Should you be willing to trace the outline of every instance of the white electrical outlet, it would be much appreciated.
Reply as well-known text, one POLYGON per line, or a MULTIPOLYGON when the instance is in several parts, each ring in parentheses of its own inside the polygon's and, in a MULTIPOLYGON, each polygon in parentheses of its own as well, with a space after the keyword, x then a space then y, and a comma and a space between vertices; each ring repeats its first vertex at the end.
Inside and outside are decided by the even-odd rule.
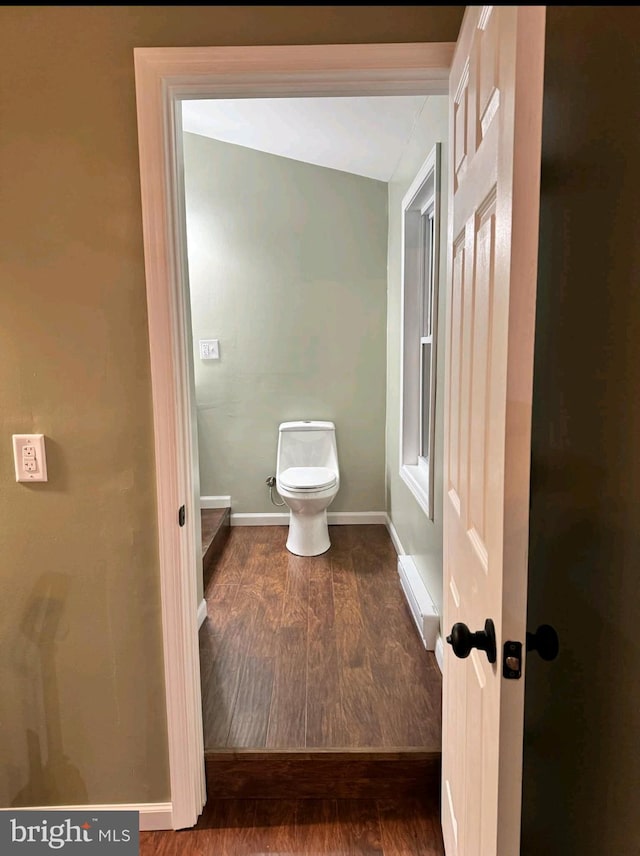
POLYGON ((21 482, 47 482, 47 472, 44 434, 31 434, 29 435, 12 435, 16 481, 21 482))
POLYGON ((210 340, 199 340, 199 348, 200 358, 204 360, 219 359, 219 340, 215 339, 210 340))

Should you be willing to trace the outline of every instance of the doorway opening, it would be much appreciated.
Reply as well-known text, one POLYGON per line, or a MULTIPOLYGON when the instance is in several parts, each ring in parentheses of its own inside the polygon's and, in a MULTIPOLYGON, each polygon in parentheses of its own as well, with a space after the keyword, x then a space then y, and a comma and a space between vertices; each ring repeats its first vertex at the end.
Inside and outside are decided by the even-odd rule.
MULTIPOLYGON (((404 258, 414 252, 404 246, 405 212, 400 200, 443 126, 447 98, 420 96, 199 100, 182 102, 182 144, 194 387, 203 544, 203 602, 199 635, 205 758, 209 792, 264 796, 258 762, 270 766, 269 793, 293 797, 289 766, 323 760, 325 774, 314 777, 314 795, 341 778, 351 794, 380 792, 380 769, 389 777, 389 762, 395 762, 394 790, 437 789, 441 746, 441 675, 434 656, 434 638, 422 638, 400 582, 397 551, 386 527, 389 522, 406 560, 401 537, 407 522, 387 514, 387 490, 404 502, 404 514, 424 530, 419 546, 441 557, 440 513, 426 514, 398 478, 399 406, 387 413, 388 384, 395 396, 397 383, 387 370, 400 360, 401 305, 405 303, 404 258), (278 425, 303 419, 330 420, 336 430, 341 487, 329 508, 330 549, 321 555, 299 556, 286 549, 289 509, 267 485, 275 472, 278 425), (369 769, 366 784, 344 779, 352 751, 369 769), (229 753, 243 751, 246 768, 227 777, 229 753), (390 251, 393 264, 392 283, 387 269, 390 251)), ((440 200, 431 165, 431 207, 440 200)))
MULTIPOLYGON (((200 510, 193 464, 197 457, 192 429, 186 318, 187 266, 179 160, 179 101, 197 97, 238 97, 447 93, 450 76, 452 204, 449 220, 452 266, 447 377, 446 551, 443 577, 446 587, 445 622, 457 616, 475 626, 488 615, 493 616, 498 650, 506 640, 524 639, 526 627, 527 533, 529 500, 530 418, 540 178, 540 146, 544 53, 544 7, 467 7, 457 45, 350 45, 135 51, 155 433, 161 582, 173 827, 192 825, 204 801, 201 694, 197 677, 196 564, 195 511, 200 510), (469 336, 469 304, 473 310, 473 336, 469 336), (471 383, 480 371, 482 384, 471 383), (467 300, 475 292, 482 300, 467 300)), ((443 780, 443 830, 447 848, 478 841, 477 829, 486 835, 487 849, 517 852, 521 803, 523 682, 503 691, 503 673, 488 655, 486 665, 473 650, 467 667, 452 669, 452 653, 446 656, 446 729, 443 780)), ((477 648, 489 653, 480 633, 471 634, 477 648)), ((466 645, 455 652, 463 660, 470 653, 466 645)))
POLYGON ((194 412, 192 366, 188 357, 187 256, 181 170, 180 102, 197 97, 261 97, 445 94, 453 45, 323 46, 316 48, 260 48, 194 49, 190 64, 183 56, 178 62, 172 52, 154 49, 136 51, 138 106, 150 330, 158 488, 163 619, 173 814, 173 826, 191 825, 203 802, 201 691, 195 676, 199 659, 197 645, 197 583, 192 574, 198 563, 197 521, 200 498, 194 412), (176 511, 186 525, 176 528, 176 511), (283 54, 289 56, 283 71, 283 54))
MULTIPOLYGON (((200 647, 205 753, 208 759, 220 750, 363 750, 440 755, 441 679, 434 657, 416 631, 397 573, 397 554, 386 527, 385 471, 396 464, 398 449, 384 447, 388 422, 394 430, 401 416, 395 403, 387 414, 387 339, 399 339, 396 307, 407 302, 405 284, 387 281, 388 246, 407 230, 396 200, 417 157, 406 152, 409 145, 429 156, 429 116, 440 114, 423 95, 356 98, 227 99, 182 101, 185 209, 203 535, 204 581, 200 647), (289 508, 277 508, 267 484, 274 467, 278 423, 304 418, 332 420, 336 426, 343 487, 330 508, 331 548, 321 556, 299 557, 285 550, 289 508)), ((407 496, 410 513, 419 525, 425 512, 407 496)), ((441 554, 440 532, 423 538, 441 554)))

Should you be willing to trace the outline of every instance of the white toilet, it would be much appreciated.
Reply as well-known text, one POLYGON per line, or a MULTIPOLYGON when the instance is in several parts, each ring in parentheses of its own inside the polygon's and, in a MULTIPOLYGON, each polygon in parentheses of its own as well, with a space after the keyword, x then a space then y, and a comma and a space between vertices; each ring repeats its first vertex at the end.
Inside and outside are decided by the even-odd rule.
POLYGON ((325 421, 301 421, 280 423, 276 469, 276 485, 277 491, 290 509, 289 531, 286 546, 289 551, 300 556, 315 556, 326 552, 330 546, 326 510, 337 494, 339 487, 339 474, 334 423, 325 421))

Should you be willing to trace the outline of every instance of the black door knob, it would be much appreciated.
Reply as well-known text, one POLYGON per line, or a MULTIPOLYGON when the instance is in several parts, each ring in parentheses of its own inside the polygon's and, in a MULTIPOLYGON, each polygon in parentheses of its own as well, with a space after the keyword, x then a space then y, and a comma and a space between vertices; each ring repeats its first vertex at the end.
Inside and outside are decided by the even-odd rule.
POLYGON ((527 632, 526 637, 526 652, 537 651, 543 660, 551 661, 557 657, 559 650, 559 642, 557 633, 553 627, 545 624, 546 625, 540 625, 534 633, 527 632))
POLYGON ((460 622, 453 625, 451 633, 447 638, 447 642, 451 644, 455 655, 460 658, 468 657, 472 648, 476 648, 485 652, 490 663, 496 663, 496 642, 494 622, 490 619, 486 619, 484 631, 471 632, 466 624, 460 622))

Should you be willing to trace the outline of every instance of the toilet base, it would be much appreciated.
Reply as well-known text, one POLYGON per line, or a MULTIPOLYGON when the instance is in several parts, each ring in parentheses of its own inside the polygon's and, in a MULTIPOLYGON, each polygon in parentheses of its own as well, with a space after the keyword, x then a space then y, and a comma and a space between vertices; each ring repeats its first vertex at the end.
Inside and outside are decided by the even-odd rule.
POLYGON ((316 556, 325 552, 330 548, 330 543, 326 510, 311 514, 302 513, 290 510, 290 516, 289 529, 286 547, 289 552, 299 556, 316 556))

